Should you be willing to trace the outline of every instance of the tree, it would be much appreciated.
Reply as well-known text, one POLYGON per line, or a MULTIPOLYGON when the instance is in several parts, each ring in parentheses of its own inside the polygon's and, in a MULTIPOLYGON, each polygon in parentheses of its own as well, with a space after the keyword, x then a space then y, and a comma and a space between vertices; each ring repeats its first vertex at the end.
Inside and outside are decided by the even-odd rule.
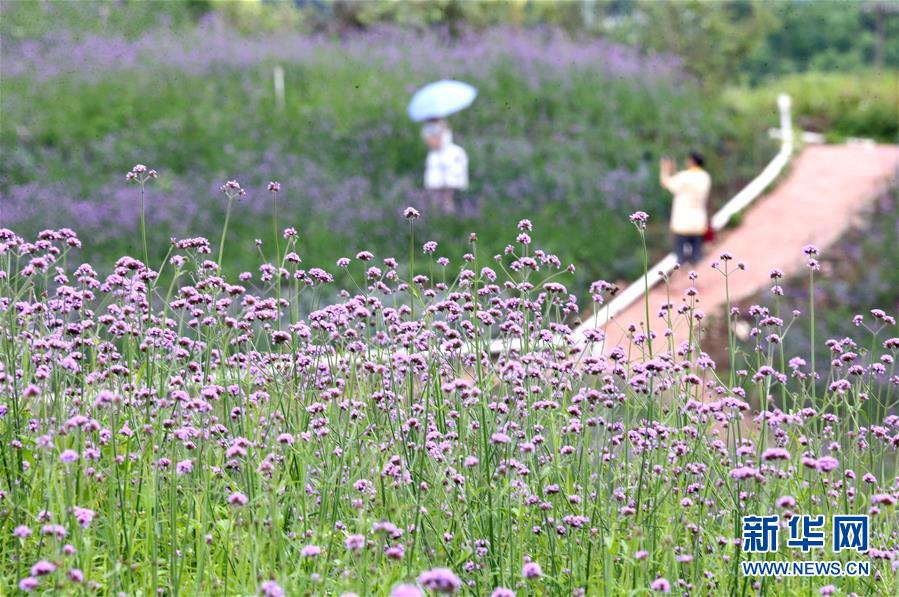
POLYGON ((748 57, 745 68, 751 80, 755 82, 767 77, 807 71, 852 71, 872 67, 899 68, 899 45, 887 41, 899 37, 899 6, 894 2, 811 2, 794 0, 777 5, 781 25, 769 32, 765 42, 748 57))
POLYGON ((708 84, 716 85, 732 79, 752 51, 764 42, 767 34, 776 27, 778 20, 772 5, 756 0, 731 0, 720 2, 707 2, 700 0, 636 0, 616 18, 606 20, 606 32, 614 38, 650 51, 674 54, 682 58, 685 70, 708 84))
MULTIPOLYGON (((897 24, 899 24, 899 4, 880 0, 864 4, 863 11, 873 17, 873 24, 875 32, 875 43, 873 59, 874 66, 879 69, 884 68, 888 59, 886 54, 887 46, 887 39, 896 39, 895 35, 899 35, 897 24)), ((893 44, 893 58, 898 59, 893 61, 893 67, 899 62, 899 54, 893 44)))

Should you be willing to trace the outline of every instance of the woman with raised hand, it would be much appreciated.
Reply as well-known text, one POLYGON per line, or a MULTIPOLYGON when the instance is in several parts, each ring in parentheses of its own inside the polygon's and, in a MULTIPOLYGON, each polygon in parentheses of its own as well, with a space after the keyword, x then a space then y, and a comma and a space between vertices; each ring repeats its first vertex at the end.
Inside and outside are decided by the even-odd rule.
POLYGON ((704 158, 699 152, 691 151, 688 157, 685 170, 675 173, 676 164, 671 158, 662 158, 660 166, 660 184, 674 195, 670 225, 675 253, 679 264, 696 264, 701 260, 703 239, 709 227, 708 202, 711 185, 711 178, 704 168, 704 158))

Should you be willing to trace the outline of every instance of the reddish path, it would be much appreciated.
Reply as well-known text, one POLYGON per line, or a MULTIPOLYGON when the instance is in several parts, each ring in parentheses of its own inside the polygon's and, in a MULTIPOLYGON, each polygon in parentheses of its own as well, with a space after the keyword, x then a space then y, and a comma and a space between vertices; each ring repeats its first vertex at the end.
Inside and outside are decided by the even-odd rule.
MULTIPOLYGON (((715 242, 705 245, 706 257, 694 270, 700 275, 694 284, 700 293, 697 308, 708 314, 721 314, 725 303, 725 284, 723 276, 709 267, 724 251, 731 253, 736 261, 746 262, 748 270, 735 273, 730 279, 731 300, 740 301, 770 286, 769 271, 777 266, 789 276, 806 268, 802 247, 808 244, 816 244, 823 253, 851 225, 871 200, 896 178, 899 167, 899 146, 834 145, 808 147, 792 163, 787 178, 748 208, 740 227, 719 235, 715 242)), ((606 348, 627 344, 626 329, 630 323, 639 324, 645 320, 644 300, 640 299, 613 318, 606 326, 606 348)), ((658 310, 667 300, 665 286, 661 284, 650 291, 650 325, 658 337, 653 346, 665 351, 668 341, 661 337, 665 327, 657 317, 658 310)), ((675 308, 681 304, 689 282, 683 270, 672 276, 670 296, 675 308)), ((687 325, 682 317, 674 324, 675 344, 687 339, 687 325)))

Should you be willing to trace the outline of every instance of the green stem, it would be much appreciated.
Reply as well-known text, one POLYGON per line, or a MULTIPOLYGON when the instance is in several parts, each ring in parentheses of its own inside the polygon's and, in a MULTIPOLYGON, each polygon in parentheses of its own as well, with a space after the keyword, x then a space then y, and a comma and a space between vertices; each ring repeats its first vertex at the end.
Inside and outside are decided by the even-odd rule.
POLYGON ((230 217, 233 200, 233 197, 229 196, 226 212, 226 215, 221 238, 219 251, 218 256, 218 263, 221 268, 222 262, 223 254, 230 217))
POLYGON ((145 218, 145 192, 144 183, 141 181, 140 188, 140 221, 144 258, 144 263, 147 268, 149 268, 148 245, 147 240, 145 218))

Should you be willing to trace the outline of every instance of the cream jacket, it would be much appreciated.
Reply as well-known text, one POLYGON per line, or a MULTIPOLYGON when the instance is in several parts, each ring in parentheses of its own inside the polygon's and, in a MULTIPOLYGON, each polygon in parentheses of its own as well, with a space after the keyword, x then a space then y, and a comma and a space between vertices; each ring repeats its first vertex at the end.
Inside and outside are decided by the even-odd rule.
POLYGON ((698 236, 706 233, 708 226, 708 214, 707 210, 711 181, 709 174, 704 169, 694 168, 679 172, 673 175, 664 182, 665 187, 674 194, 670 226, 672 233, 689 236, 698 236))

